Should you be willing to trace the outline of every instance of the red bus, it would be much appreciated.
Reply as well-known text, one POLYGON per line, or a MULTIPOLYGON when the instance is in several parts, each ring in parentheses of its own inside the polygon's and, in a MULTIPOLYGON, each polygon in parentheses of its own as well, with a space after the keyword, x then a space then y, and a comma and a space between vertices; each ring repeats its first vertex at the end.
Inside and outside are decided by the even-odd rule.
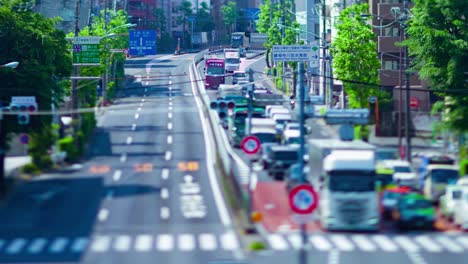
POLYGON ((214 58, 209 58, 205 60, 205 88, 208 89, 217 89, 220 84, 224 84, 225 82, 225 61, 224 59, 214 58))

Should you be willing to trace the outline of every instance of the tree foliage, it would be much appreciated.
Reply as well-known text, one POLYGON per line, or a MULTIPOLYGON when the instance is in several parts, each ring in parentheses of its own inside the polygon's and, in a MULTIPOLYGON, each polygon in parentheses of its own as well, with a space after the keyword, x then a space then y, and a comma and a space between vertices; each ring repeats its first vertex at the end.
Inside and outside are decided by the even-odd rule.
POLYGON ((204 1, 199 5, 201 6, 198 10, 197 16, 196 19, 197 29, 201 32, 211 32, 214 28, 214 23, 213 18, 210 13, 210 8, 208 4, 204 1))
POLYGON ((227 4, 222 6, 221 9, 222 19, 225 25, 228 26, 229 30, 229 34, 233 32, 234 32, 235 28, 236 21, 238 17, 237 8, 236 2, 230 0, 227 4))
MULTIPOLYGON (((42 15, 29 10, 18 10, 13 8, 17 1, 1 1, 0 12, 0 64, 18 60, 19 65, 16 69, 0 68, 0 99, 4 106, 9 104, 12 96, 35 96, 41 111, 50 111, 52 103, 57 105, 65 93, 64 80, 70 76, 72 69, 71 58, 64 32, 54 28, 57 20, 47 18, 42 15)), ((31 132, 43 130, 45 126, 50 126, 51 120, 50 116, 31 116, 31 124, 27 126, 18 126, 16 116, 6 116, 3 130, 13 132, 31 132)))
POLYGON ((360 15, 368 12, 369 8, 368 4, 355 4, 344 9, 339 16, 336 25, 337 31, 337 35, 331 47, 333 71, 338 79, 347 80, 351 80, 355 82, 373 84, 371 85, 366 85, 349 82, 344 82, 344 87, 349 99, 349 106, 352 108, 368 108, 368 96, 379 96, 379 88, 378 90, 380 61, 378 60, 376 37, 372 30, 372 26, 368 24, 360 15))
MULTIPOLYGON (((420 78, 428 81, 430 87, 434 89, 448 91, 437 93, 441 96, 446 96, 453 95, 450 90, 468 89, 467 81, 468 77, 468 20, 468 6, 465 0, 414 0, 414 6, 411 10, 412 15, 409 19, 407 30, 409 37, 403 44, 408 46, 409 54, 412 58, 412 70, 418 71, 420 78)), ((464 94, 450 97, 450 103, 443 104, 446 116, 445 120, 448 127, 457 131, 464 132, 468 131, 468 96, 464 94)))

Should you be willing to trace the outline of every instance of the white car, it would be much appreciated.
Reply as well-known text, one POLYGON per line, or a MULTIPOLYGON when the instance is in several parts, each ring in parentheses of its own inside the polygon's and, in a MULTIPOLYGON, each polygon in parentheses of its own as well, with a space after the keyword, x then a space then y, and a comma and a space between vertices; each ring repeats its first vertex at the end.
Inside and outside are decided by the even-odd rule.
POLYGON ((381 163, 386 167, 391 169, 394 171, 393 176, 393 181, 397 183, 398 185, 403 186, 407 186, 416 189, 419 187, 418 176, 413 170, 410 163, 405 160, 385 160, 381 163))
POLYGON ((442 215, 443 216, 450 220, 452 220, 453 219, 454 211, 456 207, 458 202, 461 200, 463 192, 468 190, 468 187, 456 185, 448 185, 445 192, 439 199, 439 208, 442 215))
POLYGON ((233 75, 232 76, 232 84, 236 84, 241 80, 248 81, 248 77, 246 73, 244 72, 246 71, 234 71, 233 75))
POLYGON ((458 226, 459 226, 464 230, 468 230, 468 191, 465 189, 462 194, 462 195, 461 199, 457 202, 454 208, 454 213, 453 217, 454 223, 458 226))

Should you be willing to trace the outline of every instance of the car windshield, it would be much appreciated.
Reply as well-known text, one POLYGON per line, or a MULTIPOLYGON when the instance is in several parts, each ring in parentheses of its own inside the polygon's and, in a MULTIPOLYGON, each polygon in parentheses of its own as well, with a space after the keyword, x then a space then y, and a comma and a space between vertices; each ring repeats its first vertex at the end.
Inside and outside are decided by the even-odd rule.
POLYGON ((241 61, 237 58, 227 58, 226 61, 226 63, 235 64, 239 63, 241 61))
POLYGON ((292 137, 287 140, 287 144, 299 144, 300 142, 299 137, 292 137))
POLYGON ((459 174, 457 170, 447 169, 433 169, 431 173, 432 177, 432 181, 436 183, 455 183, 457 180, 459 176, 459 174))
POLYGON ((384 186, 390 184, 393 180, 393 176, 392 174, 378 173, 376 175, 376 180, 380 182, 381 186, 384 186))
POLYGON ((395 173, 409 173, 411 172, 411 168, 407 166, 396 166, 393 168, 395 173))
POLYGON ((220 75, 224 74, 224 68, 216 67, 208 67, 207 71, 207 75, 220 75))
POLYGON ((377 161, 384 160, 390 160, 395 159, 397 158, 396 151, 392 150, 377 150, 376 153, 376 157, 377 161))
POLYGON ((272 142, 277 142, 277 139, 275 134, 271 133, 256 133, 253 135, 257 136, 261 143, 272 142))
POLYGON ((408 209, 417 209, 432 208, 432 204, 428 201, 423 199, 414 199, 408 198, 410 199, 404 199, 401 204, 403 208, 408 209))
POLYGON ((383 199, 390 199, 394 200, 399 198, 401 195, 400 193, 396 192, 386 191, 388 192, 384 192, 383 199))
POLYGON ((298 158, 298 152, 296 151, 277 151, 273 153, 275 160, 297 160, 298 158))
POLYGON ((331 191, 344 192, 366 192, 375 190, 375 179, 374 174, 369 172, 353 171, 334 171, 329 174, 329 188, 331 191))
POLYGON ((233 76, 233 77, 238 78, 242 78, 246 77, 246 74, 244 73, 235 73, 233 76))

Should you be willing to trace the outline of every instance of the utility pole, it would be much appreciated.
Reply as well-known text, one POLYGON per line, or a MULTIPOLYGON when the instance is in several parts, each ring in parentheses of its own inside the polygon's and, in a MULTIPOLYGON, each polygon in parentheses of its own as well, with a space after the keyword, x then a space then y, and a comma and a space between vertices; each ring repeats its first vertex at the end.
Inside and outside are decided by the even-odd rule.
MULTIPOLYGON (((409 67, 408 52, 408 48, 406 45, 405 50, 405 87, 406 95, 405 93, 406 105, 405 131, 406 139, 406 160, 411 162, 411 136, 410 131, 411 133, 410 127, 411 121, 410 123, 411 118, 410 99, 410 76, 409 67)), ((404 19, 402 22, 401 27, 403 31, 404 37, 406 40, 406 25, 408 13, 407 6, 407 0, 405 0, 403 4, 404 19)))
MULTIPOLYGON (((300 130, 299 143, 300 144, 299 151, 298 160, 299 166, 299 170, 301 174, 300 179, 301 184, 304 184, 306 181, 304 173, 304 165, 305 143, 305 136, 304 132, 305 122, 304 110, 305 98, 304 73, 304 63, 299 61, 298 66, 299 74, 298 78, 299 86, 299 126, 300 130)), ((299 257, 299 264, 307 264, 307 251, 305 247, 308 243, 308 239, 306 229, 306 224, 302 222, 300 226, 301 230, 302 244, 299 257)))
MULTIPOLYGON (((249 83, 250 83, 247 90, 248 96, 248 131, 246 131, 248 136, 252 135, 251 134, 252 120, 253 104, 252 99, 253 101, 254 80, 253 73, 254 73, 252 68, 249 68, 248 72, 249 76, 249 83)), ((252 195, 252 189, 251 187, 252 179, 253 163, 251 158, 249 158, 249 168, 248 187, 247 185, 248 191, 248 216, 249 222, 251 221, 252 207, 253 202, 252 195)))
POLYGON ((322 65, 323 71, 322 69, 323 79, 323 95, 325 99, 325 104, 328 105, 327 98, 328 98, 326 88, 327 81, 326 70, 327 65, 326 60, 326 44, 327 46, 326 37, 326 1, 322 0, 322 15, 323 33, 322 31, 323 36, 323 40, 324 46, 322 50, 322 65))
MULTIPOLYGON (((285 19, 285 0, 281 0, 281 5, 282 9, 281 14, 281 25, 282 23, 281 31, 282 43, 284 44, 283 42, 285 38, 285 30, 286 26, 285 19)), ((287 65, 285 61, 283 61, 282 64, 282 85, 282 89, 283 95, 286 91, 286 80, 285 76, 286 72, 286 65, 287 65)))
MULTIPOLYGON (((72 90, 71 94, 72 100, 72 116, 73 120, 77 120, 78 118, 77 110, 78 108, 78 96, 77 92, 78 80, 73 78, 72 83, 72 90)), ((78 38, 79 30, 79 10, 81 2, 81 0, 75 0, 75 23, 74 36, 78 38)), ((79 75, 79 68, 77 65, 73 65, 73 76, 78 77, 79 75)), ((77 143, 77 139, 76 134, 78 128, 77 125, 74 125, 74 135, 77 143)))
MULTIPOLYGON (((108 74, 108 56, 110 55, 106 55, 105 66, 103 78, 102 86, 102 99, 103 97, 102 103, 104 107, 106 104, 107 98, 107 94, 108 74)), ((108 0, 105 1, 104 16, 104 32, 107 32, 108 16, 108 0)), ((109 46, 108 45, 106 43, 105 47, 107 53, 109 46)))

